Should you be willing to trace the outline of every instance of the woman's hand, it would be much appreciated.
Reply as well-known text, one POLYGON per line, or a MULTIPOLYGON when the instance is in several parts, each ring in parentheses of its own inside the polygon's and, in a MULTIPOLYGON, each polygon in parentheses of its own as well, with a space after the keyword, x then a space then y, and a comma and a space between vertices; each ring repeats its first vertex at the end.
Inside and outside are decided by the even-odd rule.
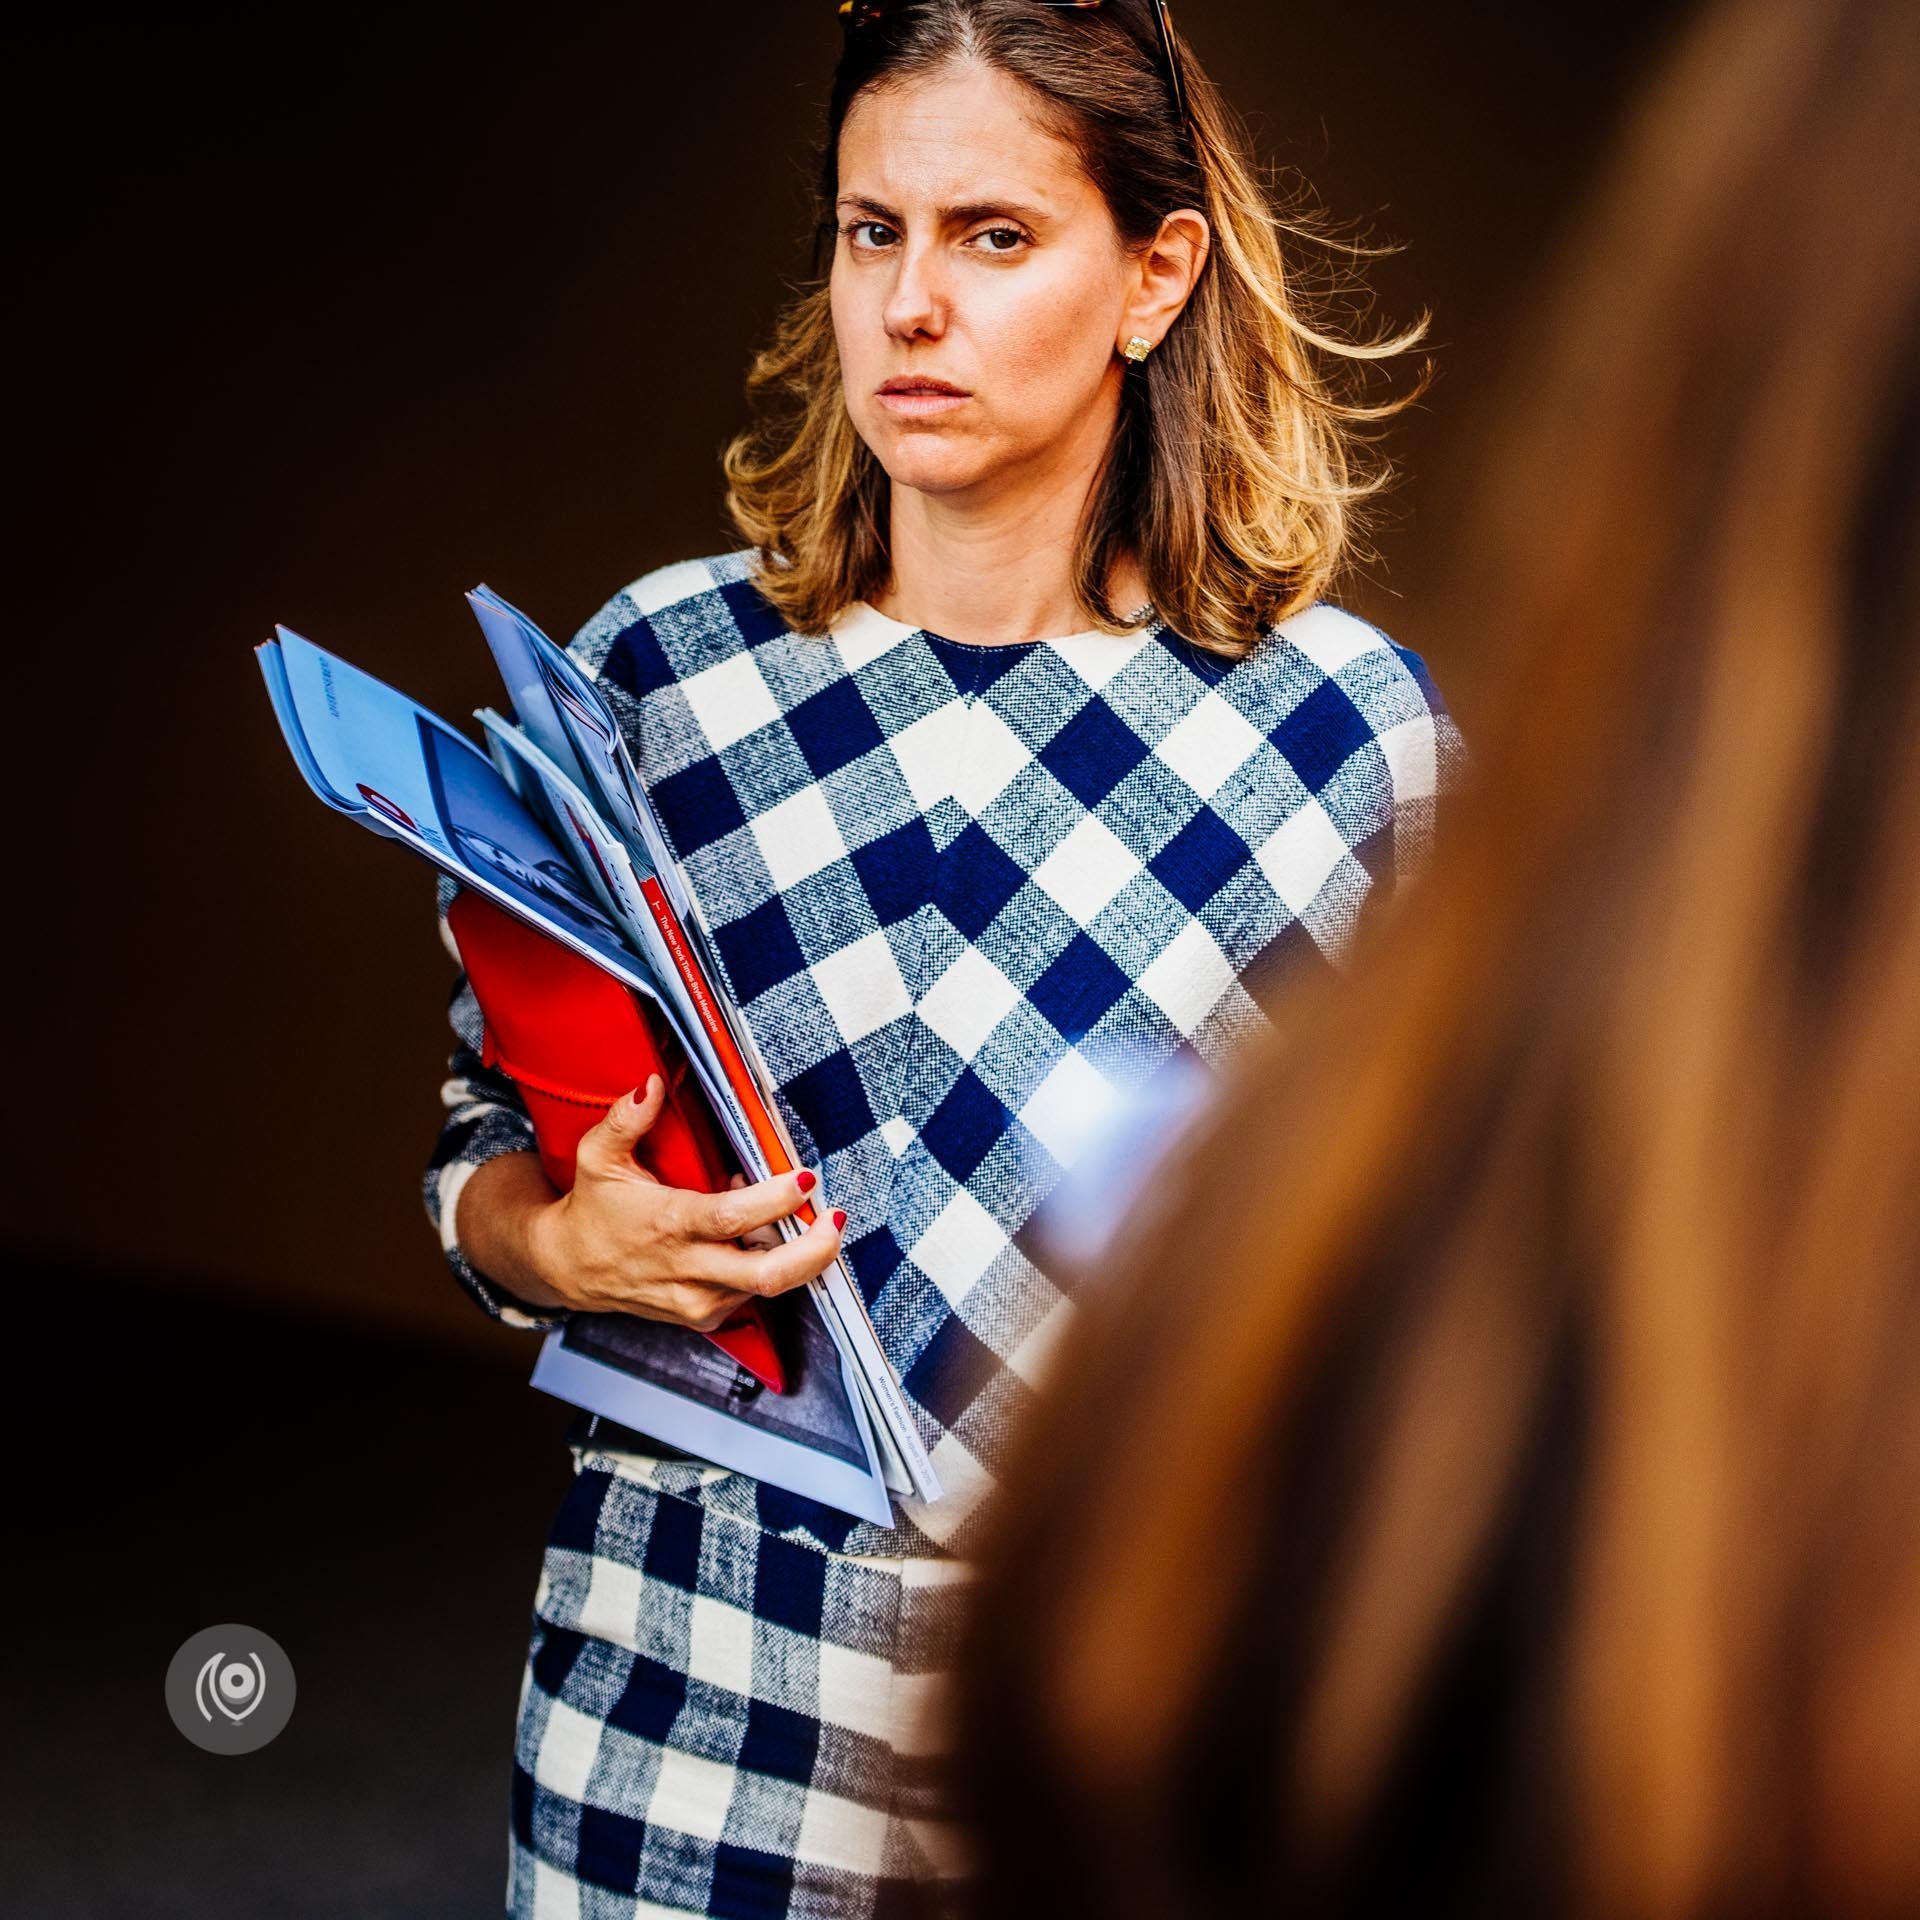
POLYGON ((711 1333, 748 1298, 776 1296, 823 1272, 839 1252, 845 1215, 826 1211, 796 1240, 778 1241, 775 1223, 797 1211, 816 1182, 812 1173, 800 1172, 711 1194, 664 1186, 633 1159, 633 1151, 664 1109, 665 1083, 651 1076, 640 1100, 624 1095, 579 1142, 574 1186, 535 1216, 529 1227, 528 1254, 546 1286, 567 1306, 590 1312, 626 1312, 711 1333), (752 1248, 737 1244, 751 1235, 752 1248))

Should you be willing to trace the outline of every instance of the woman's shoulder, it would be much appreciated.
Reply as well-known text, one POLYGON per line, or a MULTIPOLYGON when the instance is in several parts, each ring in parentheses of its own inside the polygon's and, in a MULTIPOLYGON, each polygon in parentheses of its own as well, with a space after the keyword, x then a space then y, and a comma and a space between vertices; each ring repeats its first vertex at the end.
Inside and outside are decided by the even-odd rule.
POLYGON ((1375 624, 1330 601, 1317 601, 1272 628, 1246 664, 1257 667, 1264 661, 1271 672, 1318 687, 1329 683, 1383 728, 1417 715, 1442 716, 1449 711, 1426 662, 1418 652, 1395 641, 1375 624))
POLYGON ((635 697, 719 666, 785 631, 785 625, 753 587, 754 549, 741 550, 668 564, 647 572, 615 592, 575 634, 567 649, 594 676, 609 672, 635 697))
POLYGON ((1268 630, 1260 644, 1220 676, 1215 689, 1300 772, 1310 791, 1319 791, 1327 778, 1372 745, 1384 756, 1397 801, 1424 799, 1451 782, 1463 755, 1458 730, 1424 658, 1368 621, 1329 601, 1316 602, 1268 630))

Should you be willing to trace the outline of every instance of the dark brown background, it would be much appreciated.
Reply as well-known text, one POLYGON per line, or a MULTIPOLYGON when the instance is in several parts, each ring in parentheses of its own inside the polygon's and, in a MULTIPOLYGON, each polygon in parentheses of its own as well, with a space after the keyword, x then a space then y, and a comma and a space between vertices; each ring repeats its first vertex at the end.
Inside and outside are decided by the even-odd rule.
MULTIPOLYGON (((740 419, 741 370, 802 260, 803 167, 836 40, 830 0, 251 11, 212 27, 170 17, 35 25, 9 47, 10 485, 6 716, 17 856, 6 1204, 12 1403, 51 1386, 8 1487, 9 1598, 0 1832, 9 1895, 34 1915, 429 1917, 498 1912, 513 1704, 542 1537, 567 1473, 562 1408, 524 1387, 534 1343, 484 1321, 447 1276, 418 1197, 448 1043, 429 874, 309 799, 279 743, 250 649, 282 619, 459 719, 500 694, 460 593, 484 577, 562 636, 642 569, 725 546, 715 456, 740 419), (166 1660, 189 1632, 227 1619, 274 1633, 301 1675, 294 1722, 262 1755, 217 1761, 186 1746, 160 1709, 166 1660)), ((1407 476, 1379 566, 1355 602, 1431 660, 1471 730, 1473 665, 1425 640, 1477 434, 1540 264, 1625 88, 1667 30, 1672 0, 1428 6, 1180 0, 1181 24, 1278 158, 1304 167, 1333 209, 1406 244, 1376 275, 1390 317, 1433 308, 1443 378, 1396 439, 1407 476)))
MULTIPOLYGON (((614 589, 653 564, 734 544, 720 523, 716 454, 741 417, 741 370, 802 258, 802 175, 836 34, 827 2, 252 13, 233 37, 175 23, 83 28, 48 42, 22 78, 40 111, 32 150, 17 157, 34 268, 20 308, 34 342, 14 376, 29 411, 8 709, 33 777, 15 784, 40 972, 36 1007, 14 1023, 15 1147, 4 1238, 41 1256, 499 1343, 443 1275, 416 1190, 437 1113, 446 979, 426 871, 328 815, 302 791, 273 726, 250 648, 281 619, 459 719, 500 694, 461 590, 484 577, 564 637, 614 589)), ((1483 408, 1537 260, 1618 94, 1661 26, 1659 3, 1332 7, 1184 0, 1181 25, 1279 158, 1303 166, 1333 210, 1405 245, 1376 275, 1389 317, 1433 309, 1443 378, 1395 440, 1407 473, 1379 569, 1352 597, 1406 644, 1422 645, 1422 595, 1444 558, 1459 485, 1455 445, 1483 408)), ((1443 689, 1460 685, 1466 662, 1436 659, 1443 689)))

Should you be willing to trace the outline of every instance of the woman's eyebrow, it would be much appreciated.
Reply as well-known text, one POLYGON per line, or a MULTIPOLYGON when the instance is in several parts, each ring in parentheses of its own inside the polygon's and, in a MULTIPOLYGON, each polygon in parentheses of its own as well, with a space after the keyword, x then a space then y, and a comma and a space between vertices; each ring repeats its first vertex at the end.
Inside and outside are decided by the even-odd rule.
MULTIPOLYGON (((993 199, 936 208, 936 219, 940 225, 960 225, 995 216, 1008 216, 1030 225, 1042 225, 1051 217, 1045 209, 1006 199, 993 199)), ((841 194, 836 205, 857 209, 894 224, 903 224, 903 216, 896 210, 863 195, 841 194)))
POLYGON ((1029 225, 1044 224, 1049 216, 1045 209, 1011 200, 995 199, 939 209, 939 218, 943 224, 966 224, 998 215, 1011 217, 1029 225))

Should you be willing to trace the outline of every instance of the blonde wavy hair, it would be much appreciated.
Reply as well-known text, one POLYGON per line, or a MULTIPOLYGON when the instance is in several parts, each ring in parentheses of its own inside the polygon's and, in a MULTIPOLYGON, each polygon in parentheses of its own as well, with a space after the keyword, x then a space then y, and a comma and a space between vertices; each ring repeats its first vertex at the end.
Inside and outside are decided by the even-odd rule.
POLYGON ((1172 209, 1196 207, 1212 224, 1212 250, 1187 308, 1151 359, 1128 373, 1113 443, 1078 530, 1074 581, 1085 615, 1102 631, 1125 627, 1107 592, 1117 562, 1129 555, 1142 570, 1157 615, 1190 643, 1233 658, 1248 652, 1266 630, 1323 595, 1359 548, 1366 508, 1390 477, 1369 431, 1417 396, 1426 368, 1403 394, 1366 398, 1371 370, 1417 344, 1425 325, 1360 338, 1331 324, 1333 310, 1365 311, 1359 267, 1371 250, 1337 236, 1301 193, 1285 203, 1261 177, 1245 129, 1183 42, 1177 47, 1189 116, 1176 115, 1153 11, 1140 0, 1111 0, 1098 10, 1045 7, 1030 0, 901 0, 876 25, 848 35, 828 109, 815 270, 748 376, 756 417, 725 453, 728 513, 759 556, 755 585, 799 632, 824 632, 854 601, 882 594, 891 576, 888 478, 847 412, 828 293, 840 131, 854 102, 870 88, 905 85, 957 62, 980 62, 1029 87, 1049 128, 1072 144, 1104 197, 1127 249, 1144 250, 1172 209), (1314 270, 1295 271, 1296 249, 1314 270))
POLYGON ((1413 912, 1392 916, 1343 976, 1291 989, 1207 1124, 1157 1169, 1116 1258, 1079 1288, 1074 1344, 1004 1467, 997 1533, 976 1550, 975 1618, 952 1692, 977 1913, 1002 1920, 1521 1915, 1527 1920, 1887 1920, 1920 1914, 1920 679, 1920 11, 1911 0, 1734 0, 1703 15, 1642 107, 1551 303, 1524 313, 1525 364, 1428 642, 1473 645, 1484 659, 1475 774, 1413 912))

